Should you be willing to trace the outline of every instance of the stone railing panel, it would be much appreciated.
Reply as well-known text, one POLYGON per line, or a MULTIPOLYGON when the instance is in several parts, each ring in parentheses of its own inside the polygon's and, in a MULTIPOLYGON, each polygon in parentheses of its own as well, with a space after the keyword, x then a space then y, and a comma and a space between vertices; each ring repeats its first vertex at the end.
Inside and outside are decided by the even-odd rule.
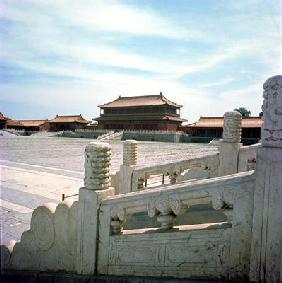
POLYGON ((196 277, 213 279, 226 278, 243 278, 249 273, 249 258, 253 207, 252 203, 255 180, 253 172, 247 172, 234 175, 177 184, 168 186, 164 191, 163 187, 106 198, 101 204, 100 214, 98 266, 98 272, 102 274, 155 276, 196 277), (214 208, 223 211, 227 217, 227 222, 206 225, 174 226, 174 219, 188 208, 186 207, 213 202, 214 208), (130 230, 123 230, 122 225, 131 214, 148 211, 149 216, 156 217, 161 224, 160 228, 153 228, 130 230))
POLYGON ((65 202, 58 205, 52 203, 41 206, 35 209, 32 215, 30 230, 26 231, 22 234, 20 242, 15 243, 14 248, 10 247, 10 251, 8 254, 6 248, 5 261, 6 269, 26 270, 49 271, 47 270, 58 271, 75 271, 77 239, 77 213, 78 201, 72 204, 65 202))
POLYGON ((257 151, 260 146, 261 148, 261 144, 260 143, 249 146, 244 146, 239 149, 238 166, 238 172, 243 172, 256 169, 256 161, 257 151))
POLYGON ((136 191, 144 189, 146 186, 147 180, 152 176, 158 175, 169 176, 171 184, 191 179, 197 179, 210 178, 218 176, 219 156, 218 154, 214 154, 206 156, 167 164, 146 167, 140 168, 134 170, 132 174, 132 191, 136 191))

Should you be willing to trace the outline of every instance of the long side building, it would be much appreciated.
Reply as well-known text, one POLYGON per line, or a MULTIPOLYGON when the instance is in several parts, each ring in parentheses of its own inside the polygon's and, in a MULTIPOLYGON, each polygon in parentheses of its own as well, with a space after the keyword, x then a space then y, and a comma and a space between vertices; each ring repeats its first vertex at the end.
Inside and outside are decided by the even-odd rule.
MULTIPOLYGON (((207 142, 215 138, 222 138, 224 119, 223 117, 201 117, 198 121, 194 123, 181 128, 184 131, 192 136, 192 140, 201 142, 207 142)), ((242 144, 252 144, 258 142, 260 139, 260 133, 261 129, 262 121, 261 117, 242 117, 242 144)))
POLYGON ((100 117, 93 119, 98 122, 98 129, 128 130, 153 130, 176 131, 181 124, 187 120, 180 118, 180 109, 182 106, 167 99, 161 93, 158 95, 152 95, 128 97, 123 97, 119 96, 116 100, 99 106, 100 108, 100 117))

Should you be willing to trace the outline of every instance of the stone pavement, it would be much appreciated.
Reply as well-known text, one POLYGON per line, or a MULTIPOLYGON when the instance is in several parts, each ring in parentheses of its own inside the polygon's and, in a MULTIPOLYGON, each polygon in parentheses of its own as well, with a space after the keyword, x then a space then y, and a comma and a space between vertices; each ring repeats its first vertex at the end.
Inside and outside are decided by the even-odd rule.
MULTIPOLYGON (((19 240, 22 232, 28 229, 31 217, 32 210, 38 206, 48 202, 60 203, 62 194, 71 195, 77 193, 83 183, 84 169, 84 150, 86 145, 93 140, 85 139, 81 139, 29 136, 31 137, 17 136, 0 136, 0 199, 1 237, 0 242, 4 243, 9 240, 19 240)), ((209 154, 217 151, 217 148, 206 145, 198 144, 160 143, 154 142, 138 142, 138 163, 140 166, 157 164, 186 159, 190 157, 209 154)), ((116 171, 122 163, 122 141, 111 142, 112 154, 111 170, 116 171)), ((68 200, 75 200, 75 197, 68 200)))

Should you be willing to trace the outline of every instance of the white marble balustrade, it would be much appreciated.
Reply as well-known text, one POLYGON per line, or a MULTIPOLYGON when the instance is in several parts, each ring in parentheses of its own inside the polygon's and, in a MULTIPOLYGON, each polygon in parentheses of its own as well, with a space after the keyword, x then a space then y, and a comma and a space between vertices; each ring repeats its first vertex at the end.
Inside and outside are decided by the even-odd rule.
POLYGON ((169 276, 183 277, 187 278, 192 277, 229 278, 242 278, 248 274, 248 261, 250 256, 251 234, 251 227, 253 211, 253 196, 255 184, 255 177, 253 171, 233 175, 171 185, 165 189, 158 188, 109 197, 102 201, 100 209, 99 241, 98 272, 102 274, 119 274, 157 276, 169 271, 169 276), (214 209, 223 211, 226 215, 226 222, 209 225, 174 226, 174 220, 190 206, 212 202, 214 209), (160 228, 151 228, 136 230, 122 230, 123 223, 134 213, 146 211, 150 217, 155 217, 160 224, 160 228), (195 255, 195 249, 201 249, 201 255, 195 255), (177 267, 184 263, 182 270, 177 267), (201 265, 207 259, 207 265, 201 265), (168 265, 170 270, 165 271, 168 265))

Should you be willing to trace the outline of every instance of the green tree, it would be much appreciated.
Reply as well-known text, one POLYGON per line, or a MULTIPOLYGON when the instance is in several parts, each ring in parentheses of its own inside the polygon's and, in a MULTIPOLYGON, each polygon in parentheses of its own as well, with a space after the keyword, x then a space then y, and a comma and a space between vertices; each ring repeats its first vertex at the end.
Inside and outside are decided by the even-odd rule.
POLYGON ((240 113, 241 113, 242 117, 250 117, 251 113, 251 111, 250 111, 244 107, 240 107, 233 110, 236 111, 240 113))

